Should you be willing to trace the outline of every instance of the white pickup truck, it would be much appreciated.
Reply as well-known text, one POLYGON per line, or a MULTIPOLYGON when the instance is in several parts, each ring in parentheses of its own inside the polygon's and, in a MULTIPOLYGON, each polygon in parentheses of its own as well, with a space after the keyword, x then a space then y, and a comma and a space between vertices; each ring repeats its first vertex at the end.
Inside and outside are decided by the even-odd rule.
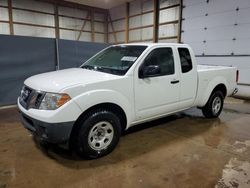
POLYGON ((24 126, 42 141, 59 144, 66 143, 84 157, 89 158, 97 158, 105 155, 112 151, 118 143, 121 133, 131 126, 175 113, 193 107, 199 107, 206 118, 215 118, 219 116, 222 110, 224 98, 236 92, 237 71, 234 67, 197 65, 193 51, 188 45, 182 44, 130 44, 114 45, 101 51, 87 61, 80 67, 41 74, 30 77, 25 82, 18 101, 18 105, 24 126))

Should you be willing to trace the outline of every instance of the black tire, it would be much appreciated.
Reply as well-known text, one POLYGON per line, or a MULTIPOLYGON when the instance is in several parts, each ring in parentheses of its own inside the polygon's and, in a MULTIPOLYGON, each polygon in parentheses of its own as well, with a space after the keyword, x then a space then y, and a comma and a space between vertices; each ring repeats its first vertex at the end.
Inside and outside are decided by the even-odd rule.
MULTIPOLYGON (((112 112, 108 110, 103 109, 99 109, 91 112, 79 121, 79 123, 74 145, 74 147, 76 151, 80 156, 85 158, 88 159, 94 159, 99 158, 108 154, 115 148, 119 141, 119 140, 121 133, 121 125, 120 120, 117 115, 112 112), (113 135, 111 139, 106 142, 110 143, 104 148, 98 148, 97 143, 95 145, 92 143, 90 138, 94 139, 95 136, 98 137, 93 141, 95 141, 100 138, 97 136, 98 135, 92 136, 91 137, 90 133, 94 133, 94 129, 96 132, 97 130, 96 126, 103 126, 106 122, 110 129, 105 130, 98 136, 102 136, 101 134, 105 135, 105 131, 108 134, 112 134, 113 130, 113 135), (111 133, 108 133, 109 130, 111 133), (97 148, 93 148, 93 147, 97 147, 97 148)), ((105 144, 105 140, 102 142, 104 146, 105 144)), ((100 131, 102 127, 99 127, 100 131)), ((102 138, 106 139, 104 136, 102 138)))
POLYGON ((205 117, 208 118, 216 118, 220 115, 223 108, 224 100, 224 96, 222 92, 220 91, 216 91, 212 93, 208 101, 204 107, 202 108, 202 112, 205 117), (214 109, 213 106, 214 108, 213 104, 217 102, 218 101, 220 101, 221 102, 219 106, 218 105, 217 110, 214 109))

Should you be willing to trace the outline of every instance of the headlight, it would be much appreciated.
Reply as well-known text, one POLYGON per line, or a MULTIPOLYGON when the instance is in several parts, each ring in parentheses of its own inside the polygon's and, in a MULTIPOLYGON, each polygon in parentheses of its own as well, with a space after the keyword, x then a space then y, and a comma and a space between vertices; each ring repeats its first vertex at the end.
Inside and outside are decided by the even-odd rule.
POLYGON ((54 110, 58 108, 67 102, 71 99, 69 95, 65 94, 48 93, 46 93, 39 107, 39 109, 44 110, 54 110))

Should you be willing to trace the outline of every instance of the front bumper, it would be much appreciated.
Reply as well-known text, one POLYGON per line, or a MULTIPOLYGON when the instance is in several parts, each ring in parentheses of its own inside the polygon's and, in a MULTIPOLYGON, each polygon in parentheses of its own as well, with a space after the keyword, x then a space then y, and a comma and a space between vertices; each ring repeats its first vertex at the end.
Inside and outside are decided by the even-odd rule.
POLYGON ((70 136, 74 123, 74 122, 53 123, 48 123, 40 121, 30 117, 25 114, 21 112, 21 117, 22 123, 26 129, 27 129, 35 136, 41 141, 44 141, 49 143, 58 144, 62 144, 67 143, 68 139, 69 141, 70 136))

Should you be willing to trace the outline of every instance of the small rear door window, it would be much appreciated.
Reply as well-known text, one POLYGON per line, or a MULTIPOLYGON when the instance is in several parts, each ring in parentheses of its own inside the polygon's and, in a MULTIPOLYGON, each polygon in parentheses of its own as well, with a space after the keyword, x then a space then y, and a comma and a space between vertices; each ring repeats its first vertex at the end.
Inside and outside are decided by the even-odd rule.
POLYGON ((192 65, 192 61, 190 53, 188 49, 186 48, 178 48, 179 55, 180 57, 180 61, 181 65, 182 73, 186 73, 190 71, 190 69, 191 71, 193 67, 192 65))

